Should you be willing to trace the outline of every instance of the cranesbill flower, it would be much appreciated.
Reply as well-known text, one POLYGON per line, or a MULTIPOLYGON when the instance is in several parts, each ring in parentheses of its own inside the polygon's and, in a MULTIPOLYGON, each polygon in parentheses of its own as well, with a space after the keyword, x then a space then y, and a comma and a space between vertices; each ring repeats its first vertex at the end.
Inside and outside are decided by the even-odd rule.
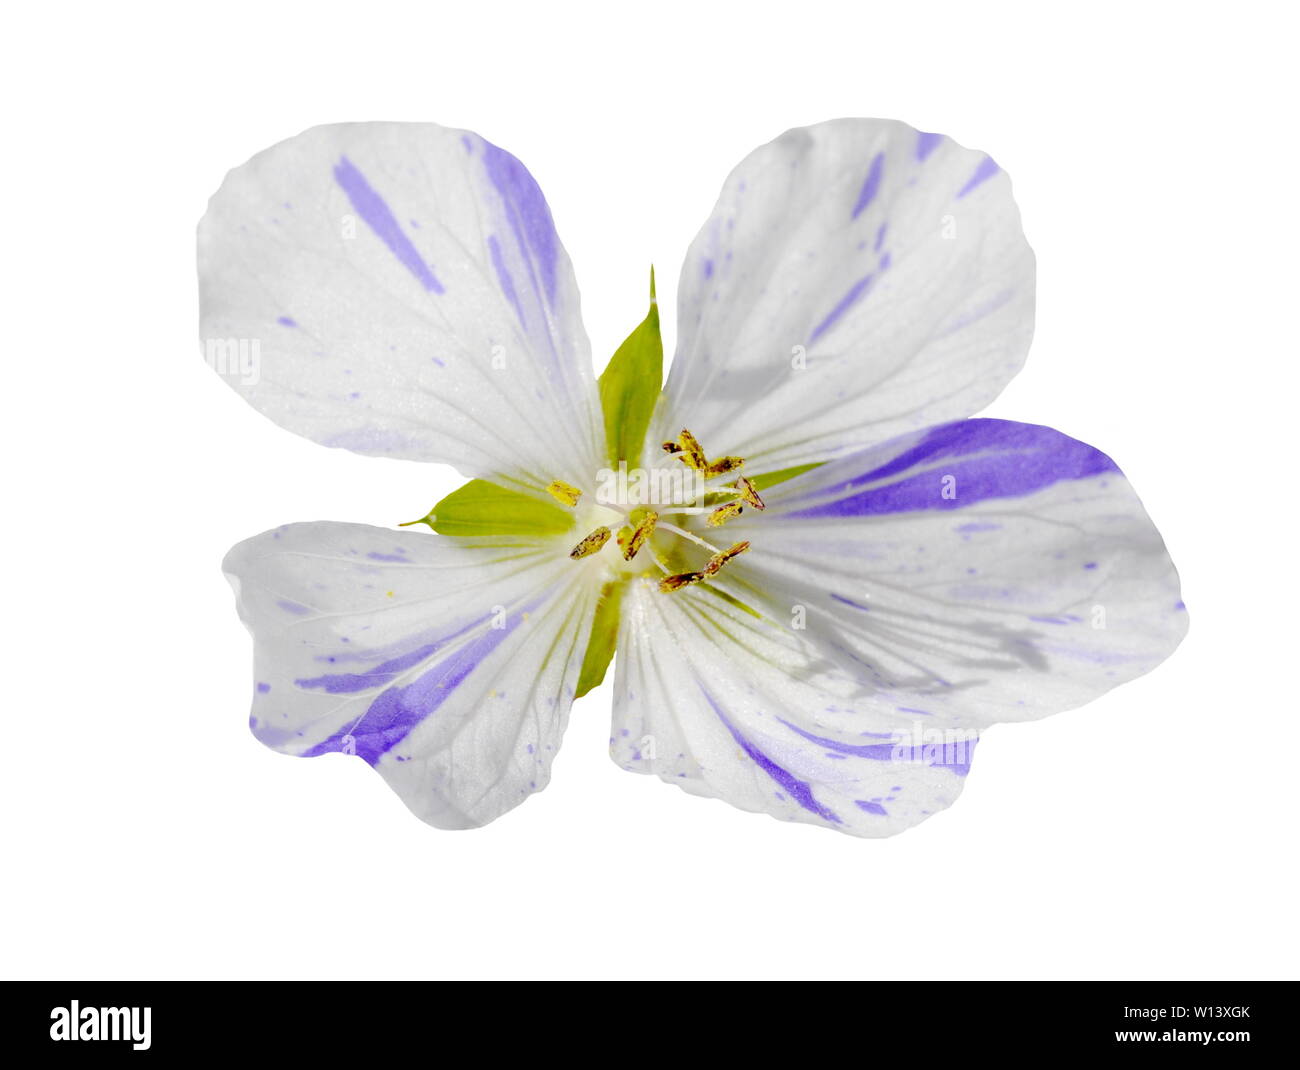
POLYGON ((982 727, 1071 709, 1157 665, 1187 629, 1174 566, 1132 488, 1106 454, 1044 426, 969 417, 991 401, 1023 364, 1033 328, 1034 264, 1005 175, 989 156, 894 121, 843 120, 790 131, 742 160, 687 254, 678 289, 678 346, 666 385, 652 278, 650 311, 596 379, 573 272, 538 184, 516 158, 476 135, 433 125, 367 124, 318 127, 263 152, 228 176, 199 227, 202 333, 208 360, 257 409, 296 434, 364 454, 452 464, 470 479, 407 531, 344 523, 294 523, 239 543, 224 564, 256 646, 252 731, 267 746, 291 755, 356 754, 376 769, 420 819, 447 829, 483 826, 545 786, 574 699, 601 681, 617 647, 611 755, 618 764, 749 810, 869 837, 897 833, 954 802, 982 727))

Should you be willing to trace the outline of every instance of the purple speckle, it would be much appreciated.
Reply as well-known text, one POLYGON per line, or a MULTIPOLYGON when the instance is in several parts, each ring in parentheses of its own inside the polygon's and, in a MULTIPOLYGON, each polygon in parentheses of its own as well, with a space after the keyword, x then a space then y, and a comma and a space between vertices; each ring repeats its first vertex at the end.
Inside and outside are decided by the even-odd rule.
POLYGON ((289 328, 295 328, 299 326, 293 318, 286 315, 278 316, 276 323, 289 328))

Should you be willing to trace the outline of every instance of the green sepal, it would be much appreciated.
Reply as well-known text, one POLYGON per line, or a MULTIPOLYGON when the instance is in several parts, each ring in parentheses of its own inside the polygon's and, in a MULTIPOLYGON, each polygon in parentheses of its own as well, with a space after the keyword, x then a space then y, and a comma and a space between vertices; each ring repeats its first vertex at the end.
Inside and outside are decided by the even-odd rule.
POLYGON ((597 606, 576 690, 575 698, 583 696, 601 683, 615 651, 619 626, 620 606, 624 584, 620 582, 611 582, 604 585, 597 606))
POLYGON ((523 492, 503 487, 485 480, 473 479, 439 501, 425 517, 400 526, 423 523, 439 534, 450 536, 479 536, 514 535, 554 536, 563 534, 571 529, 574 523, 574 513, 559 506, 523 492))
POLYGON ((599 389, 604 418, 608 456, 613 467, 625 460, 632 468, 640 464, 643 445, 653 412, 662 388, 663 350, 653 271, 652 267, 650 287, 650 308, 644 320, 619 347, 599 378, 599 389))

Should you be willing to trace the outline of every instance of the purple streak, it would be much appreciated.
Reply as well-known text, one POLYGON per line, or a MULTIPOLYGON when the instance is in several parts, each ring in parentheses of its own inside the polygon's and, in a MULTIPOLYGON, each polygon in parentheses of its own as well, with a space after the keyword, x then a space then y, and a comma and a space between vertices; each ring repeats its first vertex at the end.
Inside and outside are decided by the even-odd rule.
POLYGON ((870 286, 874 275, 868 274, 856 282, 827 315, 813 330, 809 337, 809 345, 813 344, 839 321, 847 311, 855 305, 866 293, 870 286))
POLYGON ((394 255, 421 284, 427 290, 441 295, 446 290, 403 231, 386 203, 370 185, 360 171, 344 155, 332 171, 337 182, 347 195, 353 208, 394 255))
POLYGON ((800 497, 836 495, 836 498, 783 514, 794 519, 880 515, 913 511, 960 509, 990 499, 1024 497, 1064 480, 1082 479, 1119 470, 1109 456, 1048 427, 991 419, 970 419, 936 427, 920 436, 908 436, 891 444, 901 452, 883 464, 876 463, 891 450, 890 444, 863 452, 860 463, 874 465, 862 474, 800 497))
POLYGON ((363 673, 349 673, 327 674, 318 677, 295 680, 295 686, 306 689, 321 689, 327 693, 351 693, 374 689, 389 684, 402 672, 418 664, 436 652, 440 644, 435 642, 418 647, 398 657, 388 660, 363 673))
POLYGON ((524 616, 523 612, 512 615, 505 628, 488 630, 435 665, 409 685, 389 688, 380 693, 358 720, 303 753, 302 757, 313 757, 332 752, 351 750, 372 765, 376 764, 382 755, 404 740, 417 725, 436 712, 464 681, 520 623, 524 616))
POLYGON ((944 139, 944 135, 930 132, 918 132, 918 136, 915 151, 917 162, 924 162, 927 158, 944 139))
POLYGON ((877 153, 872 161, 852 212, 851 218, 855 219, 870 206, 876 197, 880 187, 883 173, 883 153, 877 153))
POLYGON ((779 718, 779 722, 803 738, 829 750, 852 756, 880 761, 919 762, 947 769, 956 775, 963 776, 968 774, 977 738, 964 739, 941 743, 924 743, 919 746, 893 742, 889 743, 861 745, 849 744, 812 734, 789 722, 779 718))
POLYGON ((522 307, 512 278, 502 256, 500 245, 495 235, 491 235, 488 239, 489 250, 494 269, 497 275, 500 288, 515 310, 520 325, 526 329, 525 315, 522 307))
POLYGON ((489 179, 501 197, 506 215, 522 254, 535 264, 549 303, 554 306, 560 245, 548 205, 538 184, 521 162, 511 154, 484 140, 484 163, 489 179))
MULTIPOLYGON (((344 694, 370 690, 388 685, 406 670, 418 664, 446 646, 449 642, 486 623, 489 618, 485 616, 473 620, 451 632, 419 644, 416 648, 400 654, 361 673, 333 673, 311 678, 295 679, 295 686, 306 689, 319 689, 332 694, 344 694)), ((350 653, 337 655, 340 660, 367 660, 364 655, 350 653)), ((334 661, 336 657, 332 656, 327 660, 334 661)))
POLYGON ((705 697, 722 723, 745 753, 794 799, 803 808, 828 821, 838 824, 842 823, 840 817, 816 801, 809 783, 798 779, 787 770, 779 766, 744 736, 739 731, 730 721, 710 694, 704 690, 705 697))
POLYGON ((968 181, 957 193, 957 198, 963 198, 984 182, 998 173, 1000 169, 991 157, 986 156, 968 181))

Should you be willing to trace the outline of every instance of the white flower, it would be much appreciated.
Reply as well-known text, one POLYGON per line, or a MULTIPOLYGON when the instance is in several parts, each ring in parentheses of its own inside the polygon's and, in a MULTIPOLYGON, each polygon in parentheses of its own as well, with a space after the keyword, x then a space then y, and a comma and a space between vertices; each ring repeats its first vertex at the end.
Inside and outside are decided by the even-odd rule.
POLYGON ((254 734, 285 754, 356 753, 376 768, 421 819, 447 829, 485 825, 546 785, 574 697, 600 679, 618 638, 612 755, 619 764, 742 808, 870 837, 895 833, 950 805, 960 790, 981 727, 1071 709, 1160 663, 1187 629, 1174 568, 1134 492, 1106 455, 1043 426, 967 418, 993 399, 1022 365, 1032 334, 1034 265, 1005 176, 988 157, 893 121, 846 120, 788 132, 742 161, 687 255, 679 287, 679 349, 660 397, 658 316, 654 308, 596 383, 572 270, 538 186, 517 159, 472 134, 431 125, 369 124, 318 127, 262 153, 227 177, 199 229, 205 353, 250 403, 281 425, 321 443, 367 454, 449 463, 474 480, 425 517, 432 534, 327 522, 289 525, 235 546, 225 564, 255 642, 254 734))

